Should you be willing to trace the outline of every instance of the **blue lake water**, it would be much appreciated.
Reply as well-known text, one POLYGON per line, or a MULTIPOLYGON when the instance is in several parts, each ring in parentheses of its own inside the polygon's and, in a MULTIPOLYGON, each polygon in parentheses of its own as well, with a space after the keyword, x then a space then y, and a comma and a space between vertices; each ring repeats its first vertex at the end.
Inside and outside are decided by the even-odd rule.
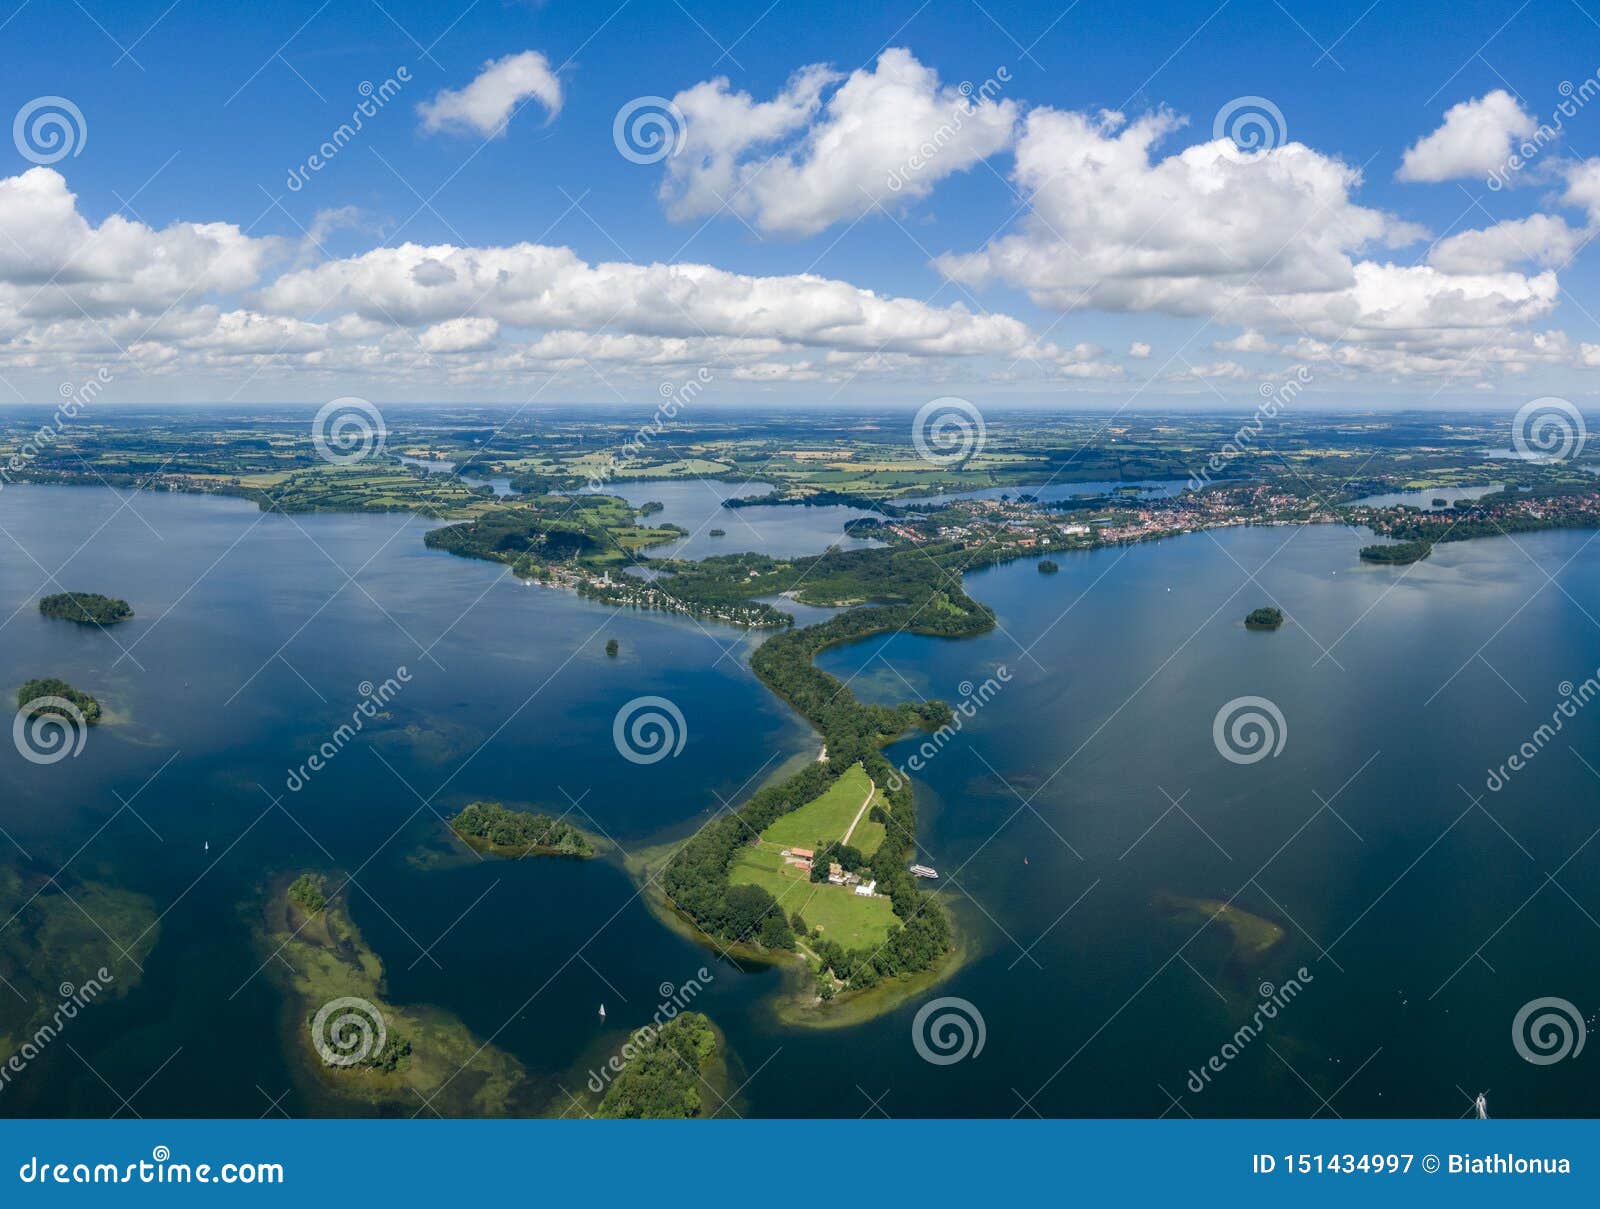
POLYGON ((1188 485, 1186 480, 1148 480, 1056 482, 1035 486, 1003 486, 901 500, 896 502, 910 504, 930 503, 960 499, 998 499, 1003 497, 1015 500, 1021 495, 1031 495, 1043 502, 1052 502, 1081 496, 1120 493, 1129 498, 1167 498, 1181 493, 1188 485))
MULTIPOLYGON (((918 1000, 861 1027, 811 1032, 783 1027, 769 1011, 776 973, 741 970, 656 922, 614 862, 476 861, 426 870, 407 859, 444 835, 440 816, 478 797, 563 811, 631 851, 691 827, 817 741, 747 670, 753 637, 520 585, 503 568, 426 550, 423 521, 393 516, 274 516, 232 499, 25 486, 0 491, 0 682, 54 674, 100 697, 110 716, 78 757, 45 768, 0 755, 0 820, 16 867, 140 890, 165 914, 140 987, 73 1022, 72 1047, 53 1046, 0 1096, 0 1113, 106 1115, 120 1106, 102 1076, 147 1115, 259 1115, 278 1094, 291 1114, 338 1111, 294 1084, 278 1036, 280 1001, 249 942, 248 923, 267 879, 302 868, 359 870, 351 913, 387 966, 390 999, 445 1006, 526 1064, 542 1102, 584 1054, 655 1012, 662 984, 714 972, 697 1004, 722 1026, 749 1082, 739 1098, 746 1114, 855 1115, 869 1108, 857 1084, 894 1115, 1151 1115, 1183 1109, 1196 1115, 1309 1115, 1326 1096, 1341 1115, 1454 1115, 1485 1087, 1498 1116, 1591 1113, 1593 1085, 1579 1062, 1531 1066, 1510 1045, 1512 1016, 1542 995, 1600 1008, 1600 781, 1600 706, 1581 712, 1497 793, 1484 778, 1552 716, 1562 682, 1580 683, 1600 665, 1600 579, 1589 533, 1560 532, 1448 545, 1409 569, 1362 567, 1355 554, 1368 535, 1336 526, 1240 529, 1068 556, 1049 578, 1025 561, 968 576, 968 590, 997 610, 999 629, 967 642, 894 635, 827 652, 821 661, 867 699, 947 698, 1006 667, 1011 678, 917 776, 921 841, 972 956, 937 992, 967 998, 985 1017, 983 1053, 951 1067, 923 1062, 910 1040, 918 1000), (684 713, 688 740, 680 756, 642 767, 619 757, 610 730, 620 706, 638 695, 668 696, 684 713), (1217 710, 1243 695, 1270 698, 1286 721, 1282 753, 1245 766, 1221 758, 1212 738, 1217 710), (1222 930, 1174 917, 1161 895, 1230 900, 1284 927, 1283 942, 1253 961, 1232 953, 1222 930), (285 779, 353 711, 362 681, 381 682, 403 664, 412 678, 382 719, 294 793, 285 779), (1305 966, 1305 991, 1196 1095, 1184 1083, 1234 1036, 1267 981, 1279 986, 1305 966), (108 635, 40 617, 37 596, 60 587, 125 596, 138 615, 108 635), (1277 633, 1246 632, 1242 615, 1274 599, 1291 618, 1277 633)), ((903 762, 922 739, 889 749, 903 762)))
POLYGON ((1352 501, 1353 505, 1378 507, 1407 506, 1426 511, 1437 511, 1447 509, 1459 500, 1474 500, 1500 490, 1503 484, 1489 484, 1457 488, 1451 487, 1381 493, 1368 496, 1352 501), (1444 504, 1435 504, 1434 500, 1443 500, 1444 504))
POLYGON ((622 497, 637 507, 651 501, 663 504, 663 510, 643 519, 646 525, 674 524, 688 531, 683 539, 653 547, 647 552, 649 557, 701 559, 714 555, 753 552, 783 558, 819 553, 830 546, 846 549, 865 548, 879 543, 846 535, 843 526, 852 519, 877 516, 869 511, 834 505, 815 507, 770 505, 724 508, 724 499, 765 494, 774 488, 770 483, 740 483, 711 479, 689 479, 643 483, 611 483, 593 490, 622 497), (711 536, 712 529, 724 530, 724 536, 711 536))

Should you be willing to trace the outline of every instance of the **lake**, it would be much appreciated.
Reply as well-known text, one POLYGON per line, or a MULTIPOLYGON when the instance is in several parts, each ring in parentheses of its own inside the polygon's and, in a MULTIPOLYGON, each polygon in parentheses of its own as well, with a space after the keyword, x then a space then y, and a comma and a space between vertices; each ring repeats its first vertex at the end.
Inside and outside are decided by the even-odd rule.
MULTIPOLYGON (((524 1062, 543 1100, 704 966, 714 977, 694 1003, 724 1029, 747 1082, 738 1105, 747 1115, 860 1115, 877 1099, 890 1115, 1327 1115, 1454 1115, 1486 1087, 1496 1116, 1588 1114, 1593 1090, 1577 1062, 1535 1067, 1517 1056, 1508 1033, 1519 1006, 1543 995, 1600 1008, 1600 794, 1600 708, 1578 716, 1498 793, 1484 781, 1600 663, 1600 576, 1585 532, 1450 544, 1410 568, 1362 567, 1355 554, 1369 535, 1338 526, 1239 529, 1058 558, 1054 577, 1023 561, 968 576, 968 591, 997 610, 998 629, 967 642, 894 635, 827 652, 821 662, 871 701, 960 694, 1005 667, 1010 678, 917 775, 922 859, 937 868, 970 957, 946 983, 870 1024, 820 1032, 783 1027, 770 1010, 777 973, 739 969, 656 922, 614 862, 464 861, 429 869, 407 858, 444 840, 440 816, 482 797, 563 813, 629 851, 686 832, 817 741, 748 671, 753 637, 679 618, 612 610, 422 546, 428 522, 389 515, 271 516, 237 500, 16 485, 0 492, 0 681, 55 674, 99 696, 109 715, 76 758, 46 767, 0 757, 0 823, 16 866, 139 890, 165 913, 140 986, 80 1019, 0 1095, 0 1114, 106 1115, 121 1107, 110 1083, 144 1116, 261 1115, 275 1098, 294 1116, 341 1110, 293 1086, 278 1035, 279 997, 250 944, 248 927, 267 878, 300 868, 358 870, 350 910, 387 967, 391 1000, 442 1005, 524 1062), (668 696, 683 712, 688 739, 680 756, 642 767, 620 758, 610 733, 617 710, 638 695, 668 696), (986 1022, 982 1053, 947 1067, 924 1062, 911 1042, 916 1008, 939 994, 968 999, 986 1022), (1224 760, 1212 738, 1218 709, 1241 696, 1268 697, 1285 719, 1283 751, 1251 765, 1224 760), (404 665, 411 678, 381 721, 292 793, 286 779, 378 683, 404 665), (1277 922, 1287 935, 1263 957, 1237 953, 1217 924, 1202 929, 1164 896, 1224 900, 1277 922), (107 634, 40 617, 36 598, 62 588, 125 596, 138 616, 107 634), (1269 983, 1280 987, 1305 966, 1304 990, 1195 1094, 1184 1083, 1231 1039, 1269 983), (1274 634, 1245 631, 1243 614, 1275 599, 1291 620, 1274 634)), ((705 520, 699 482, 628 488, 705 520)), ((903 762, 922 738, 889 749, 903 762)))
POLYGON ((701 559, 715 555, 756 552, 780 559, 818 553, 830 546, 854 550, 880 544, 874 540, 851 537, 842 531, 847 521, 878 514, 845 506, 756 505, 737 508, 723 508, 724 499, 766 494, 774 489, 772 484, 696 478, 642 483, 618 481, 587 490, 621 497, 636 507, 651 501, 662 504, 662 510, 642 519, 645 525, 674 524, 687 531, 686 537, 648 549, 647 557, 701 559), (712 529, 722 529, 724 536, 712 536, 712 529))

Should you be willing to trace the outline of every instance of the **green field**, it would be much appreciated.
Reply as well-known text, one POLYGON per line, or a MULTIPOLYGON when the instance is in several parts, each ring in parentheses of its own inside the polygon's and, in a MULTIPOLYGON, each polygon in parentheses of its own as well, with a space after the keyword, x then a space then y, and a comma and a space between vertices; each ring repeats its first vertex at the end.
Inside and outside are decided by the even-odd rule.
POLYGON ((864 898, 855 895, 850 888, 809 881, 807 875, 784 863, 777 849, 764 846, 742 848, 730 871, 731 884, 759 884, 772 894, 787 915, 799 910, 809 927, 822 926, 824 938, 836 941, 848 949, 875 947, 883 942, 890 926, 898 923, 887 897, 864 898))
MULTIPOLYGON (((845 836, 873 785, 859 763, 847 771, 822 795, 798 809, 778 818, 762 834, 759 845, 741 849, 730 871, 730 884, 757 884, 770 891, 787 915, 799 910, 808 925, 823 927, 823 937, 839 942, 848 949, 875 946, 883 942, 889 927, 897 922, 887 897, 862 898, 850 888, 811 882, 807 874, 786 864, 780 851, 795 846, 816 849, 845 836)), ((885 827, 863 815, 851 836, 851 844, 870 857, 885 837, 885 827)))
MULTIPOLYGON (((762 842, 776 850, 797 845, 815 850, 828 843, 842 838, 855 818, 872 785, 861 765, 857 764, 837 779, 827 791, 815 800, 779 818, 762 833, 762 842)), ((864 814, 852 833, 850 843, 870 859, 886 835, 884 825, 873 821, 864 814)))

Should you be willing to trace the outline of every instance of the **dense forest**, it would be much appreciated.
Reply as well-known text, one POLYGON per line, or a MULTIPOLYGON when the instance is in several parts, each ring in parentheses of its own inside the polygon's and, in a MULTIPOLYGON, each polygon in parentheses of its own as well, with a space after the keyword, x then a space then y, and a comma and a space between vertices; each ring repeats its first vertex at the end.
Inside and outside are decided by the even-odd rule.
POLYGON ((289 899, 297 905, 309 915, 314 915, 323 910, 327 902, 324 879, 316 874, 303 873, 292 882, 287 891, 289 899))
POLYGON ((65 682, 55 678, 39 678, 27 681, 19 690, 17 696, 18 710, 25 710, 32 703, 39 702, 31 712, 35 715, 53 715, 75 722, 69 708, 51 703, 44 703, 45 699, 54 698, 67 702, 79 712, 84 723, 91 726, 98 723, 102 715, 100 703, 92 696, 74 688, 65 682))
POLYGON ((1359 557, 1364 561, 1378 564, 1401 565, 1414 563, 1428 556, 1431 551, 1431 543, 1426 541, 1403 541, 1398 543, 1375 544, 1362 547, 1359 552, 1359 557))
POLYGON ((1252 610, 1245 618, 1246 627, 1252 629, 1277 629, 1283 624, 1284 616, 1281 610, 1275 607, 1264 606, 1252 610))
POLYGON ((125 601, 95 593, 63 592, 44 597, 40 602, 40 612, 46 616, 80 623, 104 626, 128 619, 134 615, 131 606, 125 601))
POLYGON ((702 1073, 716 1056, 717 1035, 708 1018, 699 1012, 685 1012, 673 1018, 660 1028, 639 1029, 631 1039, 632 1055, 610 1085, 595 1115, 602 1118, 647 1119, 683 1119, 706 1115, 702 1094, 702 1073))
POLYGON ((594 846, 583 832, 568 822, 540 813, 512 811, 495 802, 476 802, 470 804, 450 821, 451 828, 465 839, 478 841, 495 849, 514 850, 521 854, 533 853, 590 857, 594 855, 594 846))

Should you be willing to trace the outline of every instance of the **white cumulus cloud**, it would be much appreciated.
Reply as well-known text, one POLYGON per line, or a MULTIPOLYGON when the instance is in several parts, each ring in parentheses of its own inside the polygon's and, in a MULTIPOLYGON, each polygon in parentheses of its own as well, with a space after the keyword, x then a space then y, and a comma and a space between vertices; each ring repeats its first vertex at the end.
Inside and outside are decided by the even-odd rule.
POLYGON ((1495 90, 1476 100, 1459 103, 1447 110, 1441 126, 1405 151, 1397 177, 1401 181, 1432 182, 1486 177, 1491 171, 1504 165, 1514 140, 1530 136, 1537 126, 1534 120, 1506 90, 1495 90))
POLYGON ((700 83, 672 98, 687 121, 683 146, 668 163, 661 195, 672 218, 685 219, 716 212, 725 205, 763 231, 802 237, 857 217, 880 205, 890 209, 928 195, 939 180, 968 169, 1011 144, 1019 110, 1015 101, 997 95, 1005 83, 997 77, 992 87, 945 84, 906 48, 885 50, 874 65, 843 76, 819 64, 798 71, 777 97, 760 103, 744 92, 733 92, 726 77, 700 83))
POLYGON ((416 106, 426 132, 474 133, 486 138, 503 136, 512 114, 530 97, 539 101, 553 118, 560 112, 563 100, 562 86, 544 54, 530 50, 485 63, 476 78, 463 88, 456 90, 442 90, 431 100, 416 106))

